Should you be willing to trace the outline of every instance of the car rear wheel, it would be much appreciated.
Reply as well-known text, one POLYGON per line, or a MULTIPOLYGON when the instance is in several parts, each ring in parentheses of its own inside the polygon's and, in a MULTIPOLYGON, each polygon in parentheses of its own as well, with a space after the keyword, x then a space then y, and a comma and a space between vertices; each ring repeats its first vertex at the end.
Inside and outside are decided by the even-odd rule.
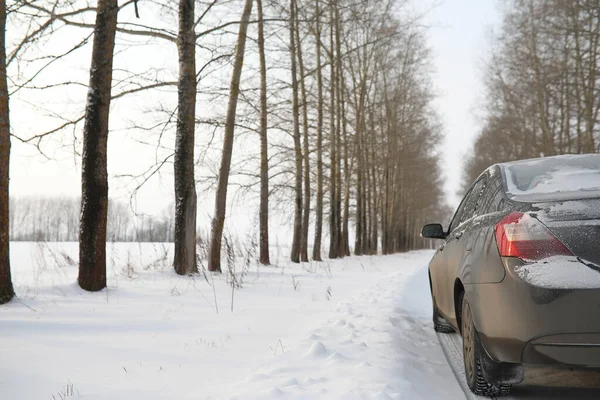
POLYGON ((511 384, 501 384, 499 385, 488 382, 484 375, 483 366, 483 349, 473 323, 473 317, 471 308, 466 298, 463 293, 462 297, 461 318, 461 330, 463 341, 463 352, 466 380, 469 387, 474 394, 482 396, 492 397, 508 395, 511 389, 511 384))

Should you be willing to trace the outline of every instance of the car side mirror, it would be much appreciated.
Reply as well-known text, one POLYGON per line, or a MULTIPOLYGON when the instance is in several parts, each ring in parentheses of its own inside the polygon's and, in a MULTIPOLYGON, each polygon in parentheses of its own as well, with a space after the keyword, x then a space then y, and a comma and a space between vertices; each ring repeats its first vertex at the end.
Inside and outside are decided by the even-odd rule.
POLYGON ((445 233, 443 228, 441 224, 428 224, 424 226, 423 227, 421 233, 421 237, 425 238, 436 239, 445 239, 447 238, 447 234, 445 233))

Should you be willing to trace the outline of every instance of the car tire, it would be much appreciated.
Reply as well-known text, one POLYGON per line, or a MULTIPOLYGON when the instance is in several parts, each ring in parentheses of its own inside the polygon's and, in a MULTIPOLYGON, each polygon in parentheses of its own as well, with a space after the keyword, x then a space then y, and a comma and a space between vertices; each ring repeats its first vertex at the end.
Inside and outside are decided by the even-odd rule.
POLYGON ((472 310, 466 298, 463 293, 460 304, 462 304, 460 312, 461 330, 463 341, 463 355, 465 370, 465 375, 468 386, 474 394, 482 396, 491 397, 505 396, 509 394, 512 386, 509 384, 496 384, 489 382, 485 377, 484 371, 483 354, 484 350, 482 346, 473 322, 472 310))

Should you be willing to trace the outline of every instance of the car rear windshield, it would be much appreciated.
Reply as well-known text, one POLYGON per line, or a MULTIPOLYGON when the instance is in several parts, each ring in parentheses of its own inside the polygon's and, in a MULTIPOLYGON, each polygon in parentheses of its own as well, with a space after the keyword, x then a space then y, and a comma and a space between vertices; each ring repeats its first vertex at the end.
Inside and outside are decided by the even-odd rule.
POLYGON ((522 161, 505 165, 505 176, 508 195, 516 201, 537 201, 564 200, 600 197, 600 155, 596 154, 591 155, 561 156, 522 161))

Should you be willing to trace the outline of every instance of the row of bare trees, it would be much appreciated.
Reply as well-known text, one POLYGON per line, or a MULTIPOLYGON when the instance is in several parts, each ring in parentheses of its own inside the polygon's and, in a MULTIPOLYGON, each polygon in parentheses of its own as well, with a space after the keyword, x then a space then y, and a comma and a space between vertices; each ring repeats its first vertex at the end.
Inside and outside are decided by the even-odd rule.
POLYGON ((535 157, 574 153, 586 153, 597 152, 600 148, 600 7, 596 1, 578 0, 569 1, 555 0, 505 0, 503 11, 503 24, 499 33, 493 40, 493 50, 487 66, 485 78, 486 90, 483 113, 484 126, 475 146, 475 151, 466 166, 465 184, 470 184, 483 169, 496 162, 535 157))
MULTIPOLYGON (((9 236, 12 241, 41 241, 54 242, 77 241, 79 236, 80 200, 76 198, 64 197, 11 197, 9 201, 9 236)), ((165 209, 161 216, 143 215, 134 215, 127 203, 111 199, 108 204, 107 219, 107 240, 114 242, 173 242, 174 226, 174 216, 171 208, 165 209)))
POLYGON ((441 198, 440 179, 436 149, 439 138, 439 127, 431 102, 433 94, 430 84, 430 59, 423 31, 409 16, 399 17, 407 2, 397 1, 311 1, 291 0, 289 7, 289 38, 292 96, 292 126, 294 170, 294 230, 291 259, 296 262, 308 260, 308 235, 312 210, 315 215, 312 259, 321 260, 321 237, 323 229, 323 205, 328 204, 329 258, 347 257, 351 253, 350 238, 354 238, 354 254, 377 254, 380 245, 384 253, 402 251, 423 245, 418 236, 419 224, 440 210, 441 198))
MULTIPOLYGON (((56 127, 29 135, 12 130, 13 139, 36 146, 42 154, 50 137, 67 137, 65 129, 73 129, 75 153, 81 145, 82 195, 79 229, 80 261, 79 285, 86 290, 100 290, 106 286, 106 244, 109 218, 107 161, 112 103, 129 97, 145 101, 153 119, 128 115, 131 136, 141 132, 139 142, 156 146, 155 161, 143 173, 126 175, 134 181, 134 193, 167 165, 173 165, 174 196, 173 239, 175 244, 174 267, 179 275, 196 272, 197 193, 215 195, 208 268, 220 272, 222 238, 233 187, 245 199, 259 198, 259 262, 269 264, 269 220, 273 211, 292 216, 291 262, 322 260, 322 242, 328 238, 328 258, 403 251, 424 246, 418 234, 421 223, 441 217, 441 189, 437 150, 440 129, 432 104, 430 58, 422 25, 410 9, 408 0, 320 0, 197 2, 190 0, 166 0, 144 3, 147 10, 161 15, 133 23, 131 5, 135 5, 135 16, 149 14, 134 1, 99 0, 95 9, 83 1, 46 0, 35 2, 17 0, 8 13, 25 28, 10 47, 1 49, 15 65, 11 96, 34 92, 85 88, 87 95, 84 113, 68 115, 53 113, 62 122, 56 127), (134 43, 157 55, 175 45, 177 52, 177 79, 150 67, 143 72, 124 69, 118 57, 135 52, 134 43), (54 76, 39 78, 54 63, 64 62, 85 45, 93 34, 89 83, 54 76), (83 38, 51 54, 44 54, 45 47, 62 28, 83 38), (173 93, 176 87, 176 103, 161 100, 152 104, 152 93, 173 93), (168 24, 176 18, 178 29, 168 24), (83 127, 80 141, 76 132, 83 127), (173 146, 164 144, 171 137, 173 146)), ((0 267, 0 275, 8 273, 8 233, 0 238, 6 241, 6 259, 0 267)), ((1 98, 8 105, 9 93, 6 89, 1 98)), ((8 141, 8 108, 4 135, 8 141)), ((8 197, 8 187, 0 195, 8 197)))

